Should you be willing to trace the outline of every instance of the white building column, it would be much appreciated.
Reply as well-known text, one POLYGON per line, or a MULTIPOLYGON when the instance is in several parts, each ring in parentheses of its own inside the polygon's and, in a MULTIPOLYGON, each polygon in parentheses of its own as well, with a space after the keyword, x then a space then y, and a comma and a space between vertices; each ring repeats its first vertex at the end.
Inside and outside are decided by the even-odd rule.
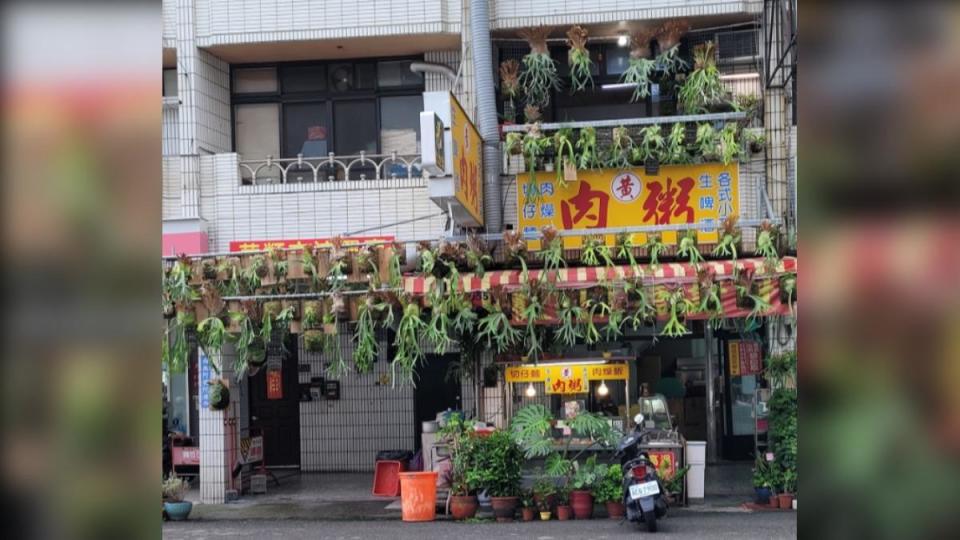
POLYGON ((200 485, 201 503, 222 503, 226 501, 228 491, 235 490, 239 493, 241 485, 241 477, 233 478, 232 472, 239 459, 239 444, 240 432, 238 419, 241 400, 244 394, 243 389, 235 380, 232 366, 227 362, 223 362, 224 354, 214 361, 223 366, 220 376, 229 381, 230 403, 226 410, 218 411, 211 410, 209 406, 209 381, 217 377, 216 371, 203 351, 199 349, 197 366, 198 372, 199 413, 200 485))

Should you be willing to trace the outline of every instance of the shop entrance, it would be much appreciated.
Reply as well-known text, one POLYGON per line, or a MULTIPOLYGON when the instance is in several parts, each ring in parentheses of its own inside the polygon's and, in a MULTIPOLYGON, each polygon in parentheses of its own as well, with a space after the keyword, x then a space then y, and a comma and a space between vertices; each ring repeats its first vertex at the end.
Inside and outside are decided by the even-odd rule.
POLYGON ((271 347, 268 356, 267 364, 255 375, 249 377, 250 435, 263 434, 265 464, 269 467, 300 467, 300 439, 297 341, 294 336, 290 336, 286 345, 287 352, 271 347), (275 374, 279 369, 279 375, 275 374))
POLYGON ((415 448, 419 450, 421 446, 422 422, 435 420, 437 413, 450 409, 455 410, 461 410, 462 399, 459 378, 455 377, 447 377, 448 369, 452 362, 456 362, 460 355, 456 354, 435 355, 429 354, 425 356, 425 360, 417 370, 418 376, 414 399, 415 433, 415 448))

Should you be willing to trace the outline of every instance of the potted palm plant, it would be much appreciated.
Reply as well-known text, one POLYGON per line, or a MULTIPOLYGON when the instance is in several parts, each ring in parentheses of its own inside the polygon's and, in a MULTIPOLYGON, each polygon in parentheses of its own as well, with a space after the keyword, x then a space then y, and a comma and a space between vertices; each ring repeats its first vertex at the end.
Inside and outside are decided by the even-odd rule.
POLYGON ((166 516, 170 519, 176 521, 186 520, 192 509, 192 502, 183 500, 186 491, 189 487, 189 483, 172 472, 162 483, 163 510, 166 516))
POLYGON ((468 475, 468 483, 484 488, 490 496, 494 513, 498 522, 509 522, 513 520, 519 500, 523 452, 507 431, 497 431, 485 437, 476 439, 477 449, 473 466, 468 475))

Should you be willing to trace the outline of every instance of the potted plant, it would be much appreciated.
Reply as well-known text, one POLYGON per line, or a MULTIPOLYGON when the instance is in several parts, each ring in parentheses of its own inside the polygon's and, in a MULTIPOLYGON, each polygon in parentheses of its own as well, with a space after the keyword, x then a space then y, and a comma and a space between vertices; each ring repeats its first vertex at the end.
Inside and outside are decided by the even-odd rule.
POLYGON ((569 499, 569 489, 565 485, 558 488, 556 495, 557 503, 556 511, 558 520, 563 521, 569 520, 573 513, 572 507, 570 506, 569 499))
POLYGON ((496 431, 488 436, 476 439, 477 446, 472 468, 467 474, 468 482, 472 485, 486 490, 490 497, 495 516, 499 522, 508 522, 512 520, 519 502, 519 498, 523 452, 507 431, 496 431))
POLYGON ((668 502, 672 504, 680 504, 682 501, 682 497, 684 486, 684 478, 690 467, 687 465, 678 469, 671 475, 666 468, 666 462, 662 462, 663 469, 659 472, 666 497, 668 498, 668 502))
POLYGON ((535 482, 533 490, 534 496, 534 501, 542 513, 546 508, 546 511, 551 512, 557 507, 557 487, 553 480, 545 477, 541 474, 540 478, 535 482))
POLYGON ((551 509, 549 502, 545 499, 539 499, 536 504, 539 514, 541 521, 546 521, 550 520, 552 514, 551 509))
POLYGON ((770 464, 763 459, 762 456, 758 456, 753 471, 753 483, 755 491, 755 502, 758 504, 769 504, 769 500, 771 496, 770 469, 770 464))
POLYGON ((471 486, 469 472, 474 466, 478 439, 471 436, 468 425, 458 413, 449 417, 445 425, 439 431, 439 438, 447 442, 450 453, 451 467, 448 474, 451 493, 450 511, 455 520, 469 519, 474 517, 479 506, 474 486, 471 486))
POLYGON ((784 509, 791 509, 794 497, 793 492, 795 488, 796 484, 797 475, 795 470, 791 468, 784 469, 782 476, 783 491, 778 494, 778 507, 784 509))
POLYGON ((186 491, 189 487, 189 483, 172 472, 162 483, 162 488, 163 506, 164 512, 169 519, 176 521, 186 520, 192 509, 192 502, 183 500, 186 491))
POLYGON ((578 462, 574 462, 574 473, 571 480, 572 489, 570 493, 570 502, 576 519, 592 519, 594 501, 593 494, 593 490, 598 483, 600 469, 596 462, 596 455, 591 455, 582 465, 578 462))
POLYGON ((596 501, 604 503, 606 507, 609 519, 622 519, 625 514, 625 510, 623 492, 623 478, 621 466, 618 464, 608 466, 601 466, 602 473, 599 475, 597 484, 594 488, 594 497, 596 501))
POLYGON ((522 519, 526 522, 533 521, 536 515, 537 509, 534 500, 533 490, 523 490, 521 497, 521 501, 522 509, 521 507, 522 519))
POLYGON ((778 467, 774 464, 772 464, 769 470, 769 481, 771 488, 771 495, 769 501, 769 506, 772 508, 779 508, 779 499, 777 495, 777 490, 781 488, 782 484, 782 474, 778 467))

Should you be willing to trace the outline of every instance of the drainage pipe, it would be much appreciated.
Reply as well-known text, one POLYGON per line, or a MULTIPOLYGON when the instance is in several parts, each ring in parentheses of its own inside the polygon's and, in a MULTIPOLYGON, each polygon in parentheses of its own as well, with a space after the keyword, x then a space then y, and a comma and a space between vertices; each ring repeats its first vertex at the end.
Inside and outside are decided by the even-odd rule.
POLYGON ((499 131, 494 87, 492 49, 489 21, 490 17, 488 0, 472 0, 470 4, 470 37, 475 80, 474 88, 476 97, 478 129, 483 140, 484 208, 485 227, 487 233, 499 233, 502 228, 502 217, 500 171, 499 131))
POLYGON ((411 71, 417 73, 435 73, 443 76, 451 83, 451 91, 454 91, 457 81, 457 75, 455 71, 447 65, 429 62, 418 62, 411 62, 410 69, 411 71))

